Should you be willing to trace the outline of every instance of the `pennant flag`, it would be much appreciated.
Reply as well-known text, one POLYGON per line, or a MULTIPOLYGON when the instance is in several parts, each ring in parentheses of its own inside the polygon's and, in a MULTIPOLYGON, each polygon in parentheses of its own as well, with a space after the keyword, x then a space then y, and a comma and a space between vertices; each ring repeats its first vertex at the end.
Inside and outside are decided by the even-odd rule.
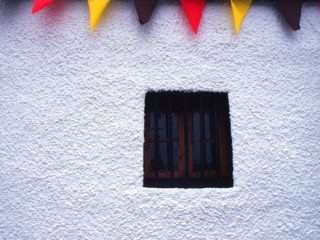
POLYGON ((249 9, 252 2, 252 0, 231 0, 231 3, 233 15, 236 32, 239 32, 241 25, 249 9))
POLYGON ((89 9, 90 13, 90 28, 92 32, 95 28, 97 24, 105 9, 109 2, 109 0, 88 0, 89 9))
POLYGON ((301 10, 303 2, 303 0, 277 0, 279 7, 286 19, 286 20, 292 29, 295 31, 300 29, 300 24, 301 10))
POLYGON ((32 10, 32 14, 33 14, 45 7, 55 1, 53 0, 34 0, 34 2, 32 10))
POLYGON ((206 0, 181 0, 181 3, 183 8, 185 12, 189 22, 195 34, 196 32, 197 34, 199 25, 201 19, 203 10, 205 6, 206 0))
POLYGON ((157 3, 157 0, 135 0, 135 4, 137 12, 139 19, 139 21, 141 25, 147 23, 149 20, 154 10, 157 3))

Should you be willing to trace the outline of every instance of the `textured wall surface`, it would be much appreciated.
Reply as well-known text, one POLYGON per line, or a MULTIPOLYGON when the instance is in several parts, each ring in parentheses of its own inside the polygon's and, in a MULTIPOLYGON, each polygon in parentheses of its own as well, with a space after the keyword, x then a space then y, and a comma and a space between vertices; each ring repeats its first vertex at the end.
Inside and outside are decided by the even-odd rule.
POLYGON ((248 15, 239 36, 234 33, 229 5, 221 3, 208 3, 198 36, 192 35, 178 1, 161 2, 149 24, 142 27, 138 24, 133 1, 113 1, 95 32, 91 33, 88 26, 88 11, 85 1, 62 1, 32 16, 31 1, 8 1, 0 9, 0 239, 235 239, 320 239, 320 8, 319 4, 310 2, 304 5, 300 31, 294 33, 289 29, 273 3, 255 3, 248 15), (143 142, 144 94, 150 89, 229 91, 231 118, 235 186, 230 189, 143 189, 143 142))

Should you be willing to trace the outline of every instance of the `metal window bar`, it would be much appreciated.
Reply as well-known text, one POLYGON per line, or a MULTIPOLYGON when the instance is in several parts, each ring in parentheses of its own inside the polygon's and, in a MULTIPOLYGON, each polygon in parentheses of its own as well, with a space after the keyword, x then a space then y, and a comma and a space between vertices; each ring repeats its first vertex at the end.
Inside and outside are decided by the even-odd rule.
POLYGON ((155 145, 154 143, 155 150, 154 148, 155 154, 155 164, 154 162, 155 170, 155 174, 156 186, 157 184, 158 179, 159 161, 159 151, 158 134, 158 101, 156 93, 154 96, 154 119, 155 137, 155 145))
POLYGON ((216 170, 216 165, 217 167, 216 161, 217 163, 216 154, 216 145, 218 144, 217 140, 215 136, 216 126, 215 121, 216 123, 215 117, 216 119, 215 110, 215 102, 214 98, 210 98, 210 102, 212 105, 213 106, 212 109, 209 114, 210 124, 209 129, 210 127, 210 140, 207 141, 210 143, 210 149, 212 160, 213 169, 216 170))
POLYGON ((216 145, 216 149, 215 154, 216 152, 215 161, 215 167, 217 178, 217 184, 219 187, 220 183, 220 149, 219 132, 219 113, 218 106, 219 106, 218 102, 219 98, 215 97, 214 105, 215 123, 215 136, 216 142, 215 147, 216 145))
POLYGON ((200 131, 200 161, 201 177, 201 181, 203 181, 204 169, 204 163, 205 151, 204 134, 205 129, 204 128, 204 117, 203 96, 200 96, 200 131))
POLYGON ((172 127, 173 129, 172 114, 172 98, 170 95, 168 99, 169 110, 168 125, 167 123, 168 133, 169 142, 168 151, 168 165, 171 172, 171 178, 175 177, 174 176, 174 172, 173 155, 173 132, 172 127))
POLYGON ((188 110, 188 101, 187 96, 184 96, 184 133, 185 153, 184 151, 185 161, 185 183, 184 183, 186 188, 187 187, 189 183, 189 148, 189 144, 188 139, 189 141, 188 130, 189 129, 188 122, 189 113, 188 110))

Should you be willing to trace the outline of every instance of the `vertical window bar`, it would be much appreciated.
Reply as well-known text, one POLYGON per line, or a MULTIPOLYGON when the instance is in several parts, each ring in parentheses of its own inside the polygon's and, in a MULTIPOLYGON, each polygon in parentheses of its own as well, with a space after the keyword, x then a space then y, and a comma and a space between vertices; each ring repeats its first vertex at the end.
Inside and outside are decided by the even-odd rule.
POLYGON ((159 154, 158 131, 158 103, 157 94, 154 94, 154 110, 155 114, 154 119, 155 137, 155 145, 154 143, 155 151, 155 171, 156 185, 157 183, 158 178, 159 162, 159 154))
POLYGON ((210 145, 211 155, 212 160, 213 168, 215 171, 217 168, 216 149, 216 144, 218 144, 216 137, 216 123, 215 104, 215 100, 214 98, 210 98, 210 103, 213 105, 212 110, 211 112, 210 110, 210 118, 209 116, 210 122, 210 140, 213 140, 210 145))
POLYGON ((167 162, 167 169, 165 169, 169 171, 171 169, 170 166, 170 125, 169 114, 170 114, 168 110, 165 113, 166 129, 165 128, 166 135, 165 135, 167 142, 166 140, 166 144, 167 160, 166 158, 167 162))
POLYGON ((215 168, 217 176, 217 181, 218 187, 220 184, 220 149, 219 132, 219 112, 218 105, 219 107, 218 100, 219 102, 219 97, 215 97, 214 100, 214 105, 215 123, 215 134, 216 132, 215 139, 216 152, 215 161, 215 168))
POLYGON ((201 176, 201 181, 203 180, 204 166, 205 143, 204 138, 204 118, 203 101, 203 96, 200 96, 200 158, 201 176))
POLYGON ((168 158, 169 162, 168 163, 169 168, 171 171, 171 178, 175 177, 174 176, 174 172, 173 155, 173 133, 172 129, 173 125, 172 118, 172 99, 171 94, 168 99, 169 109, 168 125, 168 133, 169 141, 168 152, 169 150, 168 158))
POLYGON ((188 187, 189 181, 188 182, 189 178, 189 143, 188 128, 189 130, 188 121, 189 114, 188 109, 188 105, 187 96, 184 96, 184 131, 185 137, 184 135, 185 153, 185 187, 188 187))
POLYGON ((217 147, 219 143, 217 135, 217 113, 216 108, 217 110, 217 105, 216 101, 217 101, 215 97, 214 97, 210 99, 212 101, 213 105, 212 112, 213 110, 212 117, 212 129, 210 126, 211 134, 211 139, 215 140, 214 141, 214 143, 212 145, 212 157, 214 170, 217 171, 218 167, 217 169, 219 159, 217 157, 217 147))

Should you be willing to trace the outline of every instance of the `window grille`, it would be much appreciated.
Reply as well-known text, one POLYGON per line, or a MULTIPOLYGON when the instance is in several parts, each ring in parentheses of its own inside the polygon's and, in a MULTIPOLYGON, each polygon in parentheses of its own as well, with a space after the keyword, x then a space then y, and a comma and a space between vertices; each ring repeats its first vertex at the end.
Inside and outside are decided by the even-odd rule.
POLYGON ((190 188, 213 187, 233 187, 232 166, 232 156, 230 126, 228 99, 227 93, 195 92, 183 92, 171 91, 169 92, 147 92, 145 100, 145 132, 144 155, 144 187, 179 187, 190 188))

